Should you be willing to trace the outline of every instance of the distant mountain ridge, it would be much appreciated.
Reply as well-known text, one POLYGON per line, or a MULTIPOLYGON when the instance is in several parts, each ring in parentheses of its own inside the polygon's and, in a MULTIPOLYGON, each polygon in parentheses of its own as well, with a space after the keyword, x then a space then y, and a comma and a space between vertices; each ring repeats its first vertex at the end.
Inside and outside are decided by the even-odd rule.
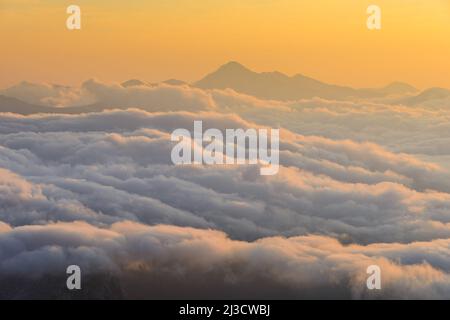
MULTIPOLYGON (((287 100, 309 99, 316 97, 331 100, 338 100, 371 99, 384 103, 413 106, 417 105, 430 106, 450 106, 450 90, 442 88, 430 88, 420 92, 415 88, 408 84, 400 82, 394 82, 382 88, 364 88, 356 89, 351 87, 328 84, 300 74, 289 76, 279 72, 265 72, 257 73, 236 62, 229 62, 193 84, 175 79, 170 79, 159 83, 152 83, 136 79, 132 79, 121 83, 123 89, 142 86, 154 87, 162 84, 173 86, 189 86, 204 89, 225 89, 229 88, 241 93, 251 95, 262 99, 287 100)), ((100 112, 108 108, 124 108, 128 106, 112 101, 94 100, 80 105, 67 107, 57 107, 42 105, 37 101, 45 100, 43 96, 47 90, 50 94, 55 89, 69 90, 72 88, 55 85, 42 85, 23 82, 18 85, 0 91, 0 112, 10 112, 25 115, 40 113, 58 113, 73 114, 93 112, 100 112), (28 95, 32 98, 25 99, 28 95), (44 93, 40 92, 41 87, 44 93)), ((141 106, 145 111, 145 104, 141 106)))
POLYGON ((279 72, 266 72, 258 73, 251 70, 239 63, 233 61, 219 67, 215 72, 209 74, 194 84, 196 86, 203 89, 224 89, 229 88, 239 92, 265 99, 286 100, 292 100, 318 97, 326 99, 334 99, 341 100, 351 98, 371 98, 384 97, 388 95, 404 94, 417 92, 417 89, 405 83, 395 82, 383 88, 371 88, 355 89, 347 86, 343 86, 328 84, 300 74, 289 76, 279 72))
POLYGON ((121 86, 125 88, 129 87, 138 86, 145 86, 149 84, 145 82, 137 79, 131 79, 121 83, 121 86))
POLYGON ((57 108, 43 106, 39 105, 34 105, 20 100, 12 97, 8 97, 4 95, 0 95, 0 112, 11 112, 20 114, 25 115, 38 113, 43 112, 41 113, 53 112, 57 108))
POLYGON ((28 115, 40 113, 52 113, 71 114, 75 114, 93 112, 100 112, 108 107, 101 103, 97 103, 89 105, 82 106, 66 107, 53 107, 31 104, 20 100, 16 98, 8 97, 0 94, 0 113, 5 113, 9 112, 24 115, 28 115))
POLYGON ((450 90, 444 88, 434 87, 435 88, 430 88, 425 90, 417 95, 403 99, 402 99, 398 102, 401 104, 408 105, 412 106, 419 105, 435 100, 441 100, 445 99, 450 98, 450 90))
MULTIPOLYGON (((159 83, 150 83, 136 79, 131 79, 121 83, 121 86, 125 88, 137 86, 157 86, 159 83)), ((188 83, 181 80, 175 79, 170 79, 163 81, 160 83, 175 86, 184 85, 189 85, 188 83)))

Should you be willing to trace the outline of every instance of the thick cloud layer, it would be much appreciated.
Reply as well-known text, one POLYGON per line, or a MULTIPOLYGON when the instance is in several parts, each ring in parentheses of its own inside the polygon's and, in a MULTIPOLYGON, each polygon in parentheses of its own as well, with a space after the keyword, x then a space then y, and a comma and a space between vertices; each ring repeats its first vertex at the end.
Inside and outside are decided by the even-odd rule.
POLYGON ((85 223, 75 222, 12 228, 6 228, 0 232, 0 272, 1 276, 20 275, 25 278, 61 273, 68 263, 78 264, 86 273, 97 272, 109 273, 119 278, 126 297, 131 297, 138 292, 145 293, 149 297, 161 297, 147 281, 159 277, 178 284, 175 288, 168 286, 162 293, 182 297, 187 297, 183 291, 189 287, 189 297, 206 297, 208 290, 204 284, 216 285, 213 297, 239 296, 243 290, 254 296, 277 298, 327 297, 342 298, 378 298, 381 294, 368 291, 365 284, 367 265, 378 264, 383 270, 383 297, 424 298, 442 298, 450 295, 450 277, 447 272, 450 256, 448 240, 400 245, 344 246, 333 239, 321 236, 312 236, 285 238, 265 238, 251 243, 230 240, 225 234, 217 231, 186 228, 163 225, 149 226, 128 222, 119 222, 106 229, 100 229, 85 223), (402 266, 392 261, 403 261, 402 266), (425 264, 425 256, 430 262, 425 264), (326 289, 339 288, 335 291, 326 289))
POLYGON ((288 102, 264 101, 227 90, 204 91, 186 86, 138 86, 124 87, 88 81, 83 88, 97 100, 122 106, 118 109, 72 115, 54 114, 17 115, 12 113, 0 115, 0 279, 27 278, 39 281, 50 275, 65 275, 64 265, 79 264, 89 275, 109 274, 120 283, 121 293, 127 297, 176 295, 168 290, 151 291, 158 279, 173 283, 200 296, 232 297, 240 290, 243 297, 258 297, 262 291, 269 297, 282 293, 287 297, 410 298, 449 298, 450 176, 445 140, 449 139, 447 110, 439 109, 316 100, 288 102), (194 120, 202 120, 205 129, 281 127, 280 172, 273 176, 260 176, 258 165, 226 166, 172 165, 170 154, 174 144, 170 139, 171 132, 178 128, 193 129, 194 120), (383 291, 375 293, 365 290, 366 267, 372 264, 378 264, 383 270, 383 291))
MULTIPOLYGON (((283 130, 280 154, 282 168, 277 176, 261 177, 256 166, 173 166, 170 159, 172 144, 169 134, 174 128, 190 128, 195 119, 203 119, 205 127, 232 128, 257 126, 235 116, 224 117, 214 113, 195 114, 187 113, 154 114, 136 110, 127 110, 75 116, 43 116, 25 117, 6 115, 0 121, 3 127, 20 128, 20 132, 4 134, 0 137, 0 164, 29 180, 18 185, 33 184, 45 202, 76 201, 77 214, 56 212, 49 203, 34 214, 19 215, 14 209, 6 208, 4 221, 14 225, 39 223, 44 217, 52 217, 53 221, 83 219, 79 214, 93 210, 102 224, 120 217, 147 223, 167 223, 200 227, 213 227, 227 232, 231 237, 249 240, 271 235, 293 235, 319 233, 335 236, 345 241, 354 241, 362 243, 427 240, 449 236, 449 215, 450 197, 447 193, 450 188, 449 174, 445 169, 404 154, 394 154, 374 144, 331 140, 323 138, 299 136, 283 130)), ((30 198, 29 207, 37 209, 34 197, 30 196, 16 203, 24 206, 30 198)), ((7 187, 11 188, 12 179, 4 179, 9 181, 7 187)))
POLYGON ((33 104, 60 106, 72 106, 93 105, 80 110, 96 110, 106 108, 140 108, 151 112, 184 111, 210 111, 226 113, 236 113, 248 120, 271 126, 277 125, 300 134, 322 136, 332 139, 350 139, 356 141, 371 141, 397 151, 418 154, 425 157, 449 155, 450 151, 448 138, 450 134, 450 128, 448 124, 449 112, 448 104, 443 100, 432 100, 420 105, 408 107, 394 101, 377 102, 363 101, 328 101, 319 98, 295 101, 273 101, 263 100, 230 90, 203 90, 185 85, 172 85, 168 84, 123 86, 118 84, 108 84, 95 80, 88 80, 79 88, 75 88, 43 84, 22 83, 16 86, 0 91, 1 94, 17 98, 33 104))

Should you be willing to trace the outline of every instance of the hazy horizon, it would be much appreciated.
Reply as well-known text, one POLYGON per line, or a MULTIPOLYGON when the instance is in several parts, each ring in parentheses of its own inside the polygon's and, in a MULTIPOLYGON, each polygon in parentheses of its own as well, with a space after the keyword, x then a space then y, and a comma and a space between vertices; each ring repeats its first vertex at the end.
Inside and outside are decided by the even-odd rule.
MULTIPOLYGON (((255 73, 261 74, 268 73, 280 73, 290 78, 301 75, 327 84, 350 87, 357 89, 374 88, 382 88, 391 84, 402 83, 410 85, 419 90, 431 88, 433 87, 427 87, 421 88, 414 86, 414 84, 399 79, 395 79, 389 82, 376 86, 371 87, 363 86, 353 86, 343 83, 336 83, 328 82, 310 75, 299 72, 288 74, 277 69, 271 70, 255 70, 240 62, 235 60, 230 60, 216 66, 211 70, 196 79, 189 81, 180 77, 163 78, 155 81, 152 81, 146 78, 140 78, 131 76, 130 78, 113 80, 108 82, 120 84, 132 80, 138 80, 150 84, 156 84, 165 82, 171 80, 179 80, 185 82, 190 85, 194 85, 198 81, 215 72, 222 67, 232 63, 236 63, 255 73)), ((42 84, 69 86, 76 87, 89 80, 93 79, 101 81, 105 81, 107 79, 103 79, 93 76, 87 77, 79 82, 75 83, 60 83, 49 82, 45 80, 43 81, 31 81, 28 79, 24 79, 3 87, 0 87, 0 89, 6 89, 10 87, 21 83, 42 84)), ((442 86, 436 86, 434 87, 445 88, 442 86)))
MULTIPOLYGON (((261 74, 262 73, 280 73, 288 77, 294 77, 300 75, 325 83, 333 85, 349 87, 357 89, 375 88, 382 88, 389 85, 397 83, 402 83, 410 85, 419 90, 423 90, 431 88, 441 88, 450 89, 444 86, 422 87, 418 87, 413 84, 406 81, 402 81, 401 79, 394 79, 376 86, 353 86, 346 83, 339 83, 329 82, 301 72, 289 73, 277 69, 269 70, 255 70, 244 64, 239 61, 234 60, 230 60, 218 65, 198 78, 190 80, 187 80, 180 77, 173 76, 173 77, 157 79, 152 81, 147 78, 131 77, 124 79, 118 79, 108 81, 111 82, 120 84, 130 80, 139 80, 151 84, 156 84, 165 82, 171 80, 179 80, 191 85, 195 84, 197 81, 201 80, 208 75, 215 72, 221 67, 231 63, 237 63, 243 66, 253 72, 261 74)), ((79 82, 67 83, 57 82, 49 82, 45 80, 41 81, 31 81, 28 79, 23 79, 0 88, 1 89, 6 89, 12 86, 22 83, 44 84, 76 87, 89 80, 93 79, 101 81, 107 80, 93 76, 92 76, 91 77, 87 77, 79 82)))

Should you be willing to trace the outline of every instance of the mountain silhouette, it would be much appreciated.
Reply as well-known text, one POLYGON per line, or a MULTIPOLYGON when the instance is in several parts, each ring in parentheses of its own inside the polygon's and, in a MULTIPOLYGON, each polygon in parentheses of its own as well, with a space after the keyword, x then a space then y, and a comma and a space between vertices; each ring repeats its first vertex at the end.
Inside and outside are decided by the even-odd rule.
POLYGON ((11 112, 26 115, 43 112, 42 113, 54 112, 55 108, 37 105, 30 104, 22 101, 18 99, 1 95, 0 96, 0 112, 11 112))
POLYGON ((418 95, 403 99, 399 101, 400 104, 409 105, 411 106, 420 105, 433 100, 440 100, 450 98, 450 90, 448 90, 444 88, 443 88, 436 87, 425 90, 419 94, 418 95))
POLYGON ((289 76, 279 72, 267 72, 257 73, 247 68, 238 62, 232 61, 222 66, 214 72, 209 74, 202 79, 196 82, 195 86, 204 89, 225 89, 229 88, 239 92, 255 96, 263 99, 292 100, 317 97, 340 100, 351 98, 369 98, 384 97, 390 95, 402 94, 415 92, 418 90, 406 83, 395 82, 383 88, 373 88, 355 89, 347 86, 343 86, 328 84, 300 74, 289 76))
POLYGON ((9 112, 24 115, 29 115, 39 113, 51 113, 72 114, 76 114, 92 112, 100 112, 107 109, 107 105, 100 102, 95 104, 79 106, 69 107, 51 107, 39 105, 31 104, 20 100, 16 98, 8 97, 0 94, 0 113, 9 112))
POLYGON ((162 83, 171 85, 176 86, 183 85, 187 85, 189 84, 181 80, 175 79, 169 79, 162 82, 162 83))
POLYGON ((125 88, 135 86, 142 86, 149 85, 145 82, 137 79, 131 79, 126 81, 122 83, 121 82, 121 86, 125 88))

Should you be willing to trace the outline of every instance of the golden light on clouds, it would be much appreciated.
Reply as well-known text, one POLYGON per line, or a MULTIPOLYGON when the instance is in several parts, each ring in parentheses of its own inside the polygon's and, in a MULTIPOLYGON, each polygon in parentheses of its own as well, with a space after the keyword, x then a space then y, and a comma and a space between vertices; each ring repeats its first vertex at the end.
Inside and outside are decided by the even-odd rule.
POLYGON ((173 77, 192 82, 229 60, 236 60, 258 71, 278 70, 288 74, 300 73, 328 82, 359 87, 383 85, 395 80, 408 82, 419 87, 441 86, 450 88, 450 40, 450 17, 449 2, 440 0, 420 1, 386 0, 366 1, 350 0, 336 1, 332 0, 300 1, 296 0, 202 1, 173 0, 167 1, 73 1, 19 1, 5 0, 0 7, 0 36, 3 42, 0 64, 0 86, 10 85, 22 80, 75 84, 92 77, 110 81, 121 81, 131 78, 139 78, 150 81, 158 81, 173 77), (70 31, 65 28, 66 7, 75 2, 82 8, 82 30, 70 31), (378 4, 382 10, 382 30, 372 32, 366 28, 366 8, 371 4, 378 4))

